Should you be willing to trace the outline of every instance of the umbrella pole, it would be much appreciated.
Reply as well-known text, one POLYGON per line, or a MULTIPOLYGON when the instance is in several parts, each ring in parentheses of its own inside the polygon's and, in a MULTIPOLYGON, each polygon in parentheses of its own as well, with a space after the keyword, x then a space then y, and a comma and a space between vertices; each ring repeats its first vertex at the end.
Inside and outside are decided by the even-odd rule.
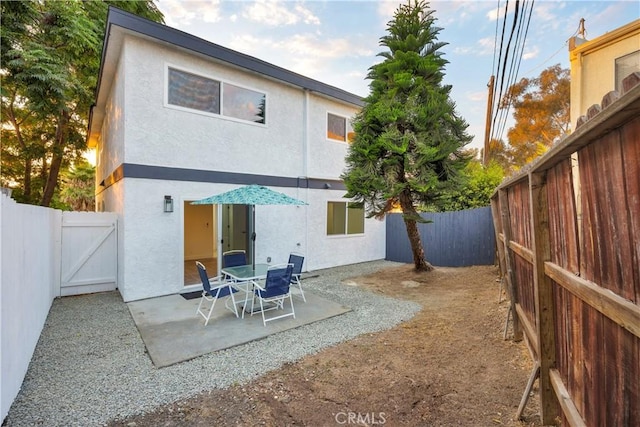
POLYGON ((255 242, 256 238, 255 227, 255 205, 251 205, 252 209, 252 232, 251 236, 252 254, 252 268, 255 269, 255 256, 256 258, 255 249, 255 242))

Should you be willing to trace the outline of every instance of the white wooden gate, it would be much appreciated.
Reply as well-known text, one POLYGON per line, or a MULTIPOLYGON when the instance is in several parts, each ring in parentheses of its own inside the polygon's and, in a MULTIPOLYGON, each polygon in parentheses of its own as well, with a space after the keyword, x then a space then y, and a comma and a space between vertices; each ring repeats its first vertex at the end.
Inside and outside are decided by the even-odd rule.
POLYGON ((117 246, 117 214, 113 213, 79 212, 63 212, 62 216, 60 296, 64 296, 115 290, 117 286, 117 246))

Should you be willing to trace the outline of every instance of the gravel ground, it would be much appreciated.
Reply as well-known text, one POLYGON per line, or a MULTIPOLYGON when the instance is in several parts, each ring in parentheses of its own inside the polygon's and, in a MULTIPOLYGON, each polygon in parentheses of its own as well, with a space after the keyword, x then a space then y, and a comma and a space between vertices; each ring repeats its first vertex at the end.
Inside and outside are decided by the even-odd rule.
POLYGON ((390 328, 414 316, 420 309, 419 304, 380 296, 340 282, 346 278, 364 275, 399 264, 386 261, 376 261, 311 272, 303 282, 305 288, 321 296, 351 307, 351 312, 319 322, 307 325, 240 346, 199 357, 189 361, 158 369, 153 366, 127 307, 117 292, 111 292, 55 299, 21 389, 5 421, 6 426, 100 426, 111 420, 148 411, 158 406, 213 389, 222 389, 234 384, 246 383, 263 373, 357 336, 390 328))

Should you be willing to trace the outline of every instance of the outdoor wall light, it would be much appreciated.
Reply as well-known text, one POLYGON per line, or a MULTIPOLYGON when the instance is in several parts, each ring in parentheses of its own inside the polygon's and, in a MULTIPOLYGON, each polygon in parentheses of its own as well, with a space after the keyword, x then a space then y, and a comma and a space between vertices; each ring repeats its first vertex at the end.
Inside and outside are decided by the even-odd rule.
POLYGON ((164 212, 167 213, 173 212, 173 200, 171 196, 169 195, 165 195, 164 198, 164 212))

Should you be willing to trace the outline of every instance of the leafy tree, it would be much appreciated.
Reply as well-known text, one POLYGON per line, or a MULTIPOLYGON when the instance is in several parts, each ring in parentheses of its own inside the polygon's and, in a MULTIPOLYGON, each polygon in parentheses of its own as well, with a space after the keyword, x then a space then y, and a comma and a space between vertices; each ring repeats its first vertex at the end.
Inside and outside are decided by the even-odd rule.
POLYGON ((467 123, 455 113, 455 105, 450 98, 451 86, 442 85, 444 67, 447 62, 439 51, 445 44, 436 40, 440 29, 434 26, 435 18, 427 3, 415 0, 399 6, 387 27, 388 34, 380 38, 380 44, 389 50, 378 54, 385 60, 369 68, 370 92, 361 111, 356 116, 353 123, 355 136, 346 159, 347 168, 342 177, 348 190, 345 197, 354 199, 357 206, 364 206, 368 217, 382 217, 395 206, 400 206, 411 245, 416 270, 429 270, 433 268, 426 260, 416 222, 423 222, 417 211, 417 205, 431 203, 444 192, 450 191, 458 185, 460 173, 469 159, 463 148, 472 138, 466 133, 467 123))
POLYGON ((62 174, 62 183, 60 193, 60 200, 64 203, 73 211, 95 211, 95 182, 94 178, 95 172, 95 168, 86 161, 79 161, 62 174))
POLYGON ((0 1, 2 15, 0 60, 2 69, 0 74, 2 151, 0 185, 14 187, 15 198, 23 202, 48 206, 56 199, 61 172, 70 166, 86 148, 86 129, 90 107, 93 103, 99 67, 104 28, 108 3, 161 22, 163 17, 151 0, 139 1, 43 1, 0 1))
POLYGON ((500 108, 507 108, 510 104, 514 111, 515 124, 507 133, 509 144, 507 152, 511 160, 511 165, 518 169, 545 152, 549 148, 569 132, 570 120, 570 74, 568 69, 564 69, 558 64, 543 70, 537 78, 524 78, 510 87, 500 103, 500 108))
POLYGON ((489 164, 494 163, 501 167, 505 176, 509 176, 517 170, 520 167, 516 165, 515 166, 511 148, 508 143, 501 139, 491 139, 489 142, 489 164))
POLYGON ((444 194, 438 202, 432 206, 430 210, 441 211, 453 211, 483 207, 490 205, 490 199, 495 190, 504 178, 504 172, 502 166, 493 160, 487 167, 483 166, 479 160, 473 159, 464 170, 465 184, 451 192, 444 194))

